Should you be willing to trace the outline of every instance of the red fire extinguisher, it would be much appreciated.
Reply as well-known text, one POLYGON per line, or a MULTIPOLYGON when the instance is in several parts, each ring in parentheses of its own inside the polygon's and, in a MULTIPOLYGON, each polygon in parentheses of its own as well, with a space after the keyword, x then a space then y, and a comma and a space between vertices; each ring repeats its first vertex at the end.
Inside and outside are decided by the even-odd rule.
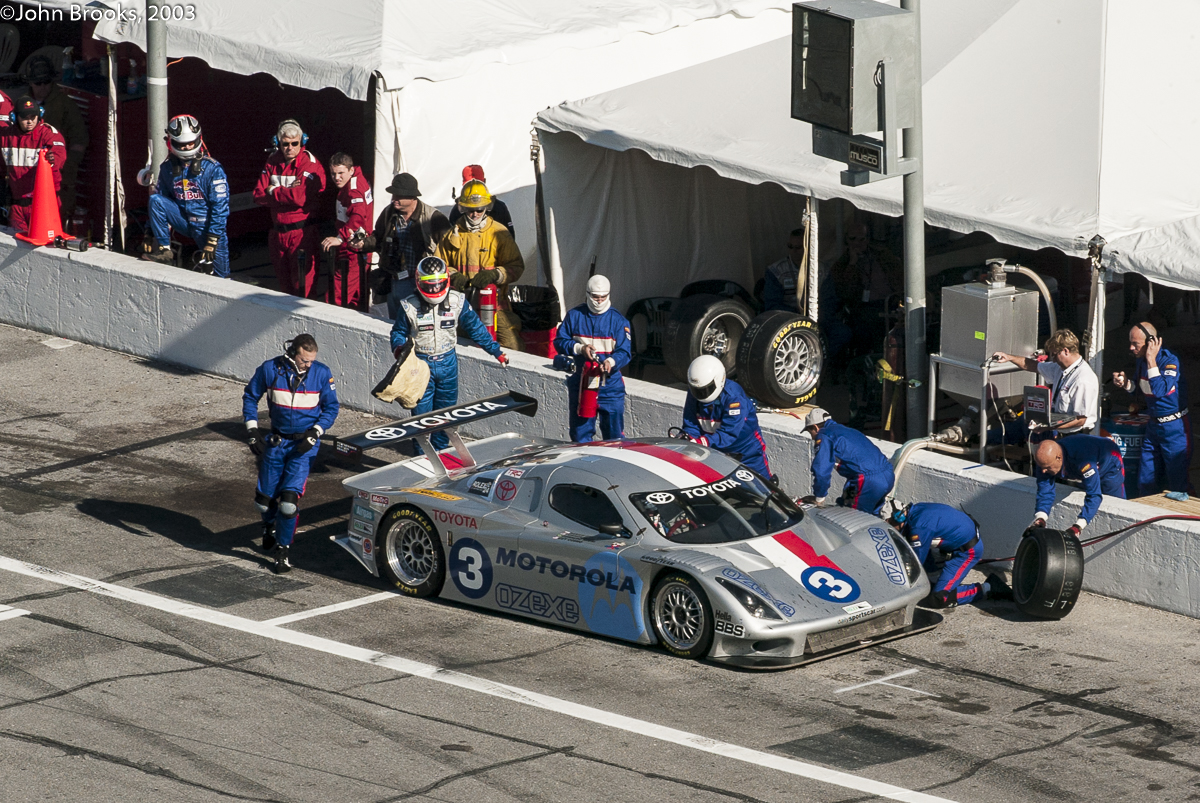
POLYGON ((479 303, 480 317, 491 336, 496 340, 496 319, 498 291, 496 284, 489 284, 479 291, 479 303))
POLYGON ((579 393, 579 403, 577 407, 577 415, 582 418, 594 418, 598 412, 598 392, 604 378, 601 372, 599 363, 592 361, 586 361, 582 370, 579 393))

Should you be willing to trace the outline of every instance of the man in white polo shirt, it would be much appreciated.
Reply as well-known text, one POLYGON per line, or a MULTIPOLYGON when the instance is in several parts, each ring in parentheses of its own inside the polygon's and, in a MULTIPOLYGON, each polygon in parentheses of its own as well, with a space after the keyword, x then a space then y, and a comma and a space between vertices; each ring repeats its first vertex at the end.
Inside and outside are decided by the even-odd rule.
MULTIPOLYGON (((1043 348, 1047 358, 1043 362, 1031 357, 1024 357, 998 352, 992 356, 994 360, 1012 363, 1027 371, 1037 371, 1051 388, 1052 412, 1073 415, 1073 419, 1064 422, 1053 430, 1059 436, 1088 432, 1096 425, 1099 405, 1099 381, 1092 368, 1079 352, 1079 342, 1074 333, 1067 329, 1059 329, 1048 338, 1043 348)), ((1050 433, 1034 431, 1030 440, 1042 440, 1050 433)))

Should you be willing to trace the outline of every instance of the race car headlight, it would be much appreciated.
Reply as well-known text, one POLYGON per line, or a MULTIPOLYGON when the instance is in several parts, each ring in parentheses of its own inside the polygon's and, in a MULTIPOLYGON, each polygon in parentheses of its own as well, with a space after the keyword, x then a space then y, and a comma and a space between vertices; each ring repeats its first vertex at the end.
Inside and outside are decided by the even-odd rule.
POLYGON ((769 604, 760 597, 741 586, 724 578, 716 578, 717 582, 724 587, 754 618, 780 620, 782 619, 769 604))
POLYGON ((910 545, 895 531, 891 531, 890 534, 896 550, 901 557, 904 564, 910 586, 920 578, 922 571, 922 567, 910 545))

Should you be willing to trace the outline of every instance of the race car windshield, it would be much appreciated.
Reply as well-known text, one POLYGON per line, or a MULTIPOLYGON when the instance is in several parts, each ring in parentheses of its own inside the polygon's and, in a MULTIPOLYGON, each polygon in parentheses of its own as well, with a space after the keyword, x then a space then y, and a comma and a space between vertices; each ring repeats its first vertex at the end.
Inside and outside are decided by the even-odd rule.
POLYGON ((744 540, 788 529, 801 521, 803 515, 793 502, 780 492, 770 488, 750 471, 739 469, 720 481, 700 486, 662 491, 630 494, 629 500, 656 532, 672 542, 682 544, 718 544, 744 540))

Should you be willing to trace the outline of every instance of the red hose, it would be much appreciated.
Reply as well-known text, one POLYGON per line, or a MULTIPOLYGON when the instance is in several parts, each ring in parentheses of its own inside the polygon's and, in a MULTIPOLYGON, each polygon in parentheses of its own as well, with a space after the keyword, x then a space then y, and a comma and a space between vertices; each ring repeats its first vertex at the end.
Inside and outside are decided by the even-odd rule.
MULTIPOLYGON (((1140 521, 1118 530, 1081 542, 1081 546, 1088 547, 1138 528, 1164 520, 1175 520, 1200 521, 1200 516, 1186 515, 1163 515, 1140 521)), ((1012 557, 981 560, 977 565, 1011 561, 1016 558, 1012 557)))

